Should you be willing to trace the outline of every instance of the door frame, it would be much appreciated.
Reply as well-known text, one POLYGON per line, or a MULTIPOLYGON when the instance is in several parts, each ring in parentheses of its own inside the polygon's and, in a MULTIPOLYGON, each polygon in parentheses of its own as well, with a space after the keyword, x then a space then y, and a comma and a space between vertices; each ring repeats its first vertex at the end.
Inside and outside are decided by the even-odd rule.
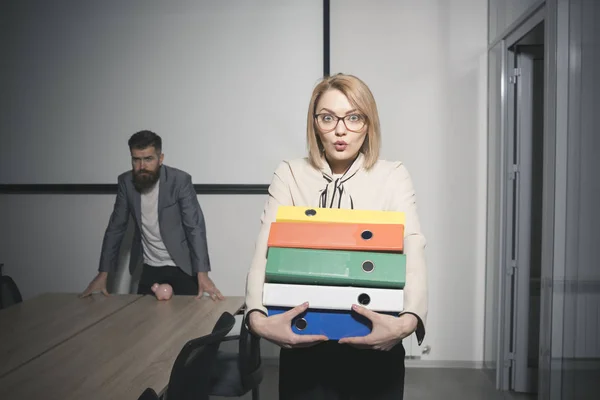
MULTIPOLYGON (((560 374, 563 348, 564 298, 554 286, 555 277, 564 274, 566 261, 566 240, 567 146, 569 91, 570 7, 570 0, 545 0, 521 17, 495 40, 488 45, 488 50, 492 49, 498 42, 502 42, 502 82, 500 110, 501 118, 501 131, 499 140, 504 144, 506 125, 506 88, 507 82, 506 57, 507 49, 518 40, 538 22, 533 22, 527 27, 523 27, 537 13, 542 12, 545 24, 544 41, 545 45, 544 56, 544 112, 542 216, 542 235, 540 321, 540 333, 538 387, 538 398, 561 400, 562 382, 560 374)), ((508 390, 508 380, 503 367, 506 360, 503 343, 504 327, 504 316, 501 299, 504 287, 504 279, 499 279, 496 300, 500 308, 497 312, 498 329, 496 361, 496 389, 508 390)), ((499 221, 501 230, 498 243, 503 250, 503 221, 499 221)), ((504 252, 500 251, 500 265, 504 265, 504 252)), ((501 164, 501 171, 505 171, 505 166, 501 164)), ((503 158, 503 148, 499 151, 503 158)))
MULTIPOLYGON (((532 10, 529 16, 524 18, 522 23, 506 34, 502 42, 501 136, 501 169, 503 178, 500 187, 501 204, 500 239, 500 259, 501 271, 499 275, 498 290, 499 301, 498 324, 499 333, 498 337, 496 375, 496 388, 500 390, 510 390, 513 386, 512 372, 515 362, 515 354, 512 350, 512 340, 515 334, 512 302, 513 280, 514 267, 511 261, 512 247, 512 222, 509 223, 507 216, 511 215, 512 207, 512 180, 508 180, 512 173, 512 164, 508 158, 512 153, 513 140, 510 133, 514 131, 514 109, 510 108, 515 99, 514 86, 511 82, 511 76, 514 70, 514 54, 510 49, 530 31, 542 22, 547 20, 547 8, 544 1, 536 8, 532 10)), ((546 171, 547 167, 554 168, 554 157, 547 157, 548 152, 545 144, 544 153, 544 189, 548 179, 546 171)), ((545 115, 544 132, 544 144, 546 141, 546 129, 549 116, 548 88, 546 86, 545 91, 544 111, 545 115)), ((546 25, 545 40, 545 60, 548 53, 547 27, 546 25)), ((546 67, 544 81, 548 83, 548 69, 546 67)), ((545 188, 544 195, 544 205, 547 204, 547 192, 545 188)), ((542 244, 542 252, 548 249, 542 244)))

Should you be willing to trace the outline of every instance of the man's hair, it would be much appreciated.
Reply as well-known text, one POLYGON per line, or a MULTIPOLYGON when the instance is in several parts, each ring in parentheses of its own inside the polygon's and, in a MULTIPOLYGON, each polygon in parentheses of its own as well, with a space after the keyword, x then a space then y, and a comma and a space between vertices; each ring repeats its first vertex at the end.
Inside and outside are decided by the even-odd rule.
POLYGON ((157 153, 161 153, 162 149, 162 140, 160 136, 153 132, 148 130, 142 130, 132 135, 128 141, 128 143, 130 150, 135 149, 141 150, 151 146, 154 147, 157 153))

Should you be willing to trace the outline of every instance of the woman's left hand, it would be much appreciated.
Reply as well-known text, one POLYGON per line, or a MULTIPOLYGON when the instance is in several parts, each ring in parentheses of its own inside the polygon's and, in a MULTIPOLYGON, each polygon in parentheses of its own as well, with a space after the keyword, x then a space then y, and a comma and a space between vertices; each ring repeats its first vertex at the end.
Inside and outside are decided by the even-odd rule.
POLYGON ((400 342, 404 338, 408 336, 415 331, 418 322, 416 317, 411 314, 403 314, 398 317, 378 313, 358 305, 353 305, 352 309, 359 314, 369 319, 372 323, 372 329, 370 334, 362 337, 351 337, 339 339, 339 343, 344 343, 359 348, 373 349, 377 350, 388 351, 400 342))

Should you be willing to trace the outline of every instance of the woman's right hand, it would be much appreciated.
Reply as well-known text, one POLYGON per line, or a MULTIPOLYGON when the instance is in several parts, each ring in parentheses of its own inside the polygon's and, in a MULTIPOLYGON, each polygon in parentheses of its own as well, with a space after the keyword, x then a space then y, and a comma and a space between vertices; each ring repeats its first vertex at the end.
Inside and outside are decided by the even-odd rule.
POLYGON ((329 339, 323 335, 299 335, 294 333, 291 328, 292 319, 303 312, 308 308, 308 301, 283 313, 267 317, 264 314, 257 312, 250 314, 250 325, 253 332, 265 339, 270 341, 283 348, 288 348, 309 347, 329 339))

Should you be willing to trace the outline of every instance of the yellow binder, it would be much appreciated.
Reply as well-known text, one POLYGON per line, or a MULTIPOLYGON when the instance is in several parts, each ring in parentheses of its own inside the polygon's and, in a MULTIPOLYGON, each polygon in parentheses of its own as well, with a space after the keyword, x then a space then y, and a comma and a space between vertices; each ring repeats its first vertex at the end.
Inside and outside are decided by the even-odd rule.
POLYGON ((280 206, 277 212, 276 221, 281 222, 301 222, 324 223, 385 224, 405 224, 405 212, 389 211, 363 210, 340 209, 330 208, 317 208, 294 206, 280 206))

